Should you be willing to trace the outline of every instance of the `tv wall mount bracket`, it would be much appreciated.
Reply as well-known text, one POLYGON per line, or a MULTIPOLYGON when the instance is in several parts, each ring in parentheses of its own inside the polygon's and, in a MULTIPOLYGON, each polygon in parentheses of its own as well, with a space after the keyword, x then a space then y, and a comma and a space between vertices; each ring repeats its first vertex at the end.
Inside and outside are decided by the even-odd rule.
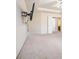
POLYGON ((29 16, 31 21, 32 21, 33 14, 34 10, 35 3, 33 3, 32 10, 31 12, 30 10, 30 13, 23 11, 22 12, 22 16, 25 17, 29 16))

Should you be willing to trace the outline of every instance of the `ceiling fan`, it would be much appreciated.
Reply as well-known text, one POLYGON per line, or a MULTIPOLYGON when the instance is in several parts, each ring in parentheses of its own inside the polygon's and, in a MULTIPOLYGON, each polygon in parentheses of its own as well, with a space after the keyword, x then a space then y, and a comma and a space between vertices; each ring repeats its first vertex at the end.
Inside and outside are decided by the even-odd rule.
POLYGON ((62 4, 62 0, 57 0, 57 2, 56 6, 59 8, 61 8, 62 4))
POLYGON ((34 11, 35 3, 33 3, 32 10, 31 9, 30 13, 26 12, 27 11, 22 11, 22 16, 25 17, 29 16, 30 17, 30 21, 32 21, 34 11))

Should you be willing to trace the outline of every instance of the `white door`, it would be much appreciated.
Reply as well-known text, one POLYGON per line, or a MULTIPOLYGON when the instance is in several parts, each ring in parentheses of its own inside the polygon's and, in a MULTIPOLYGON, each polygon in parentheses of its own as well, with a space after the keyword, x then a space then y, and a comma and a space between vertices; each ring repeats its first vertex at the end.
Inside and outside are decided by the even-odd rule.
POLYGON ((47 24, 48 28, 47 26, 48 32, 48 33, 52 33, 55 32, 56 28, 55 29, 56 25, 56 19, 50 16, 48 18, 48 26, 47 24))

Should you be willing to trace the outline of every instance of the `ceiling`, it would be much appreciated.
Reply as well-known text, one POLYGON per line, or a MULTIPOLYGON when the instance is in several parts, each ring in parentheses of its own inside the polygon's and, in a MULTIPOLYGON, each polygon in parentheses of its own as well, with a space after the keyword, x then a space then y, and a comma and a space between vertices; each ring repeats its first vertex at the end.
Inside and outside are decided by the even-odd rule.
POLYGON ((62 10, 61 6, 62 2, 61 1, 63 0, 32 0, 36 2, 37 8, 39 11, 45 11, 43 10, 48 11, 46 10, 50 11, 51 9, 52 12, 56 12, 61 13, 61 8, 62 10))
POLYGON ((61 10, 61 3, 60 5, 57 1, 53 1, 48 3, 42 4, 38 7, 50 9, 61 10))
POLYGON ((35 2, 35 10, 42 11, 46 11, 50 12, 48 11, 53 12, 61 13, 61 0, 16 0, 18 1, 20 6, 21 6, 21 9, 26 10, 28 7, 29 12, 31 10, 33 2, 35 2))

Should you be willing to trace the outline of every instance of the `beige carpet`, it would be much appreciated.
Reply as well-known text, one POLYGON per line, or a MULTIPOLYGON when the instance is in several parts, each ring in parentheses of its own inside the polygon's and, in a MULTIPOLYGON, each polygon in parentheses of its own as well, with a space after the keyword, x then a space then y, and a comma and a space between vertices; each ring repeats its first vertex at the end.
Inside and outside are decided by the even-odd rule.
POLYGON ((37 34, 33 34, 29 36, 24 45, 17 59, 62 59, 62 39, 61 35, 62 37, 61 33, 56 33, 52 34, 43 35, 37 34))

